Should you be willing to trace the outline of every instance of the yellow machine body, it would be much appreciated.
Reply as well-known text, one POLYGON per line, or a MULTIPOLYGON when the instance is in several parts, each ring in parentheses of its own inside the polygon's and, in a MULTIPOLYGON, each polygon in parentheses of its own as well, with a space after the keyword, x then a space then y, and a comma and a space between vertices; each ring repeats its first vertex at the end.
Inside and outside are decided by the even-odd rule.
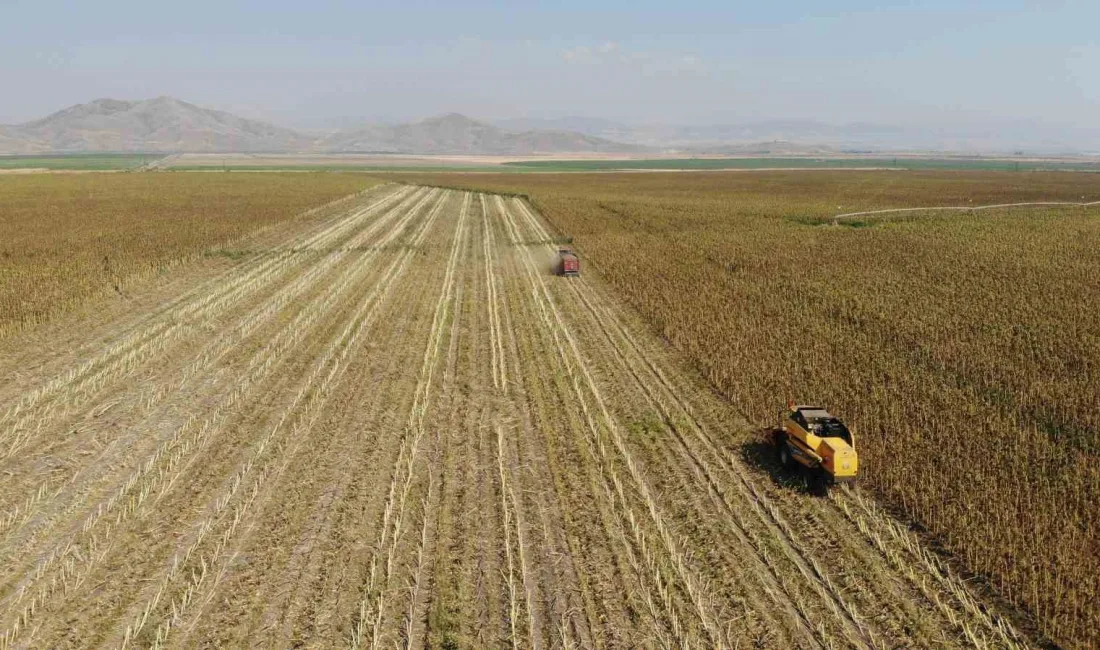
POLYGON ((835 483, 852 481, 857 478, 859 471, 859 461, 853 434, 838 420, 821 407, 797 405, 782 413, 775 443, 779 446, 781 462, 785 464, 795 463, 811 469, 820 469, 828 480, 835 483), (784 444, 788 454, 784 454, 784 444))

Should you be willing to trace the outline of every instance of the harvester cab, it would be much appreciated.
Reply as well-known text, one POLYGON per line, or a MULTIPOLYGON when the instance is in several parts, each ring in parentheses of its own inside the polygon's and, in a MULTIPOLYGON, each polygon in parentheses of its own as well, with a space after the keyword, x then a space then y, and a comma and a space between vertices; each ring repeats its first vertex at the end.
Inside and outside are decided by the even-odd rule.
POLYGON ((557 275, 570 277, 579 275, 580 271, 580 266, 579 259, 571 248, 563 247, 558 249, 558 256, 555 267, 555 272, 557 275))
POLYGON ((803 468, 809 472, 812 483, 817 490, 823 492, 831 485, 853 481, 857 478, 859 466, 853 434, 840 420, 818 406, 791 404, 787 410, 780 413, 779 426, 774 433, 774 441, 779 461, 784 468, 791 469, 803 468))

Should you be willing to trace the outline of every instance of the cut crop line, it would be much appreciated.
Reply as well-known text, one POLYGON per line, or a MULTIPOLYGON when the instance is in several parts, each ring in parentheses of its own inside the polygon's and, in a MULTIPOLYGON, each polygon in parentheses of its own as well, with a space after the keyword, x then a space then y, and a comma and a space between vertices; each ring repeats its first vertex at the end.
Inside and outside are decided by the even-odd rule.
MULTIPOLYGON (((76 368, 72 368, 22 397, 20 401, 0 419, 0 426, 21 410, 32 406, 36 402, 92 369, 98 364, 134 344, 134 340, 156 333, 157 329, 165 327, 182 314, 201 307, 220 292, 229 291, 235 288, 239 282, 247 281, 252 274, 259 273, 265 268, 276 261, 271 254, 253 258, 222 273, 138 322, 129 330, 115 337, 115 342, 104 341, 99 343, 99 353, 76 368)), ((357 216, 344 213, 322 225, 313 236, 322 236, 357 216)))
MULTIPOLYGON (((707 475, 710 485, 727 511, 727 521, 738 534, 743 544, 757 547, 760 552, 760 540, 753 536, 755 543, 751 543, 742 524, 736 519, 732 517, 733 511, 720 490, 714 484, 714 479, 709 467, 696 458, 672 424, 672 418, 663 402, 654 395, 648 382, 642 380, 635 366, 627 360, 623 349, 612 333, 603 316, 611 321, 620 336, 628 339, 637 354, 647 363, 652 364, 641 352, 633 340, 614 316, 609 314, 607 309, 602 309, 605 314, 601 315, 585 293, 571 282, 570 286, 575 296, 579 298, 611 344, 620 361, 630 372, 636 383, 643 391, 648 402, 663 414, 666 423, 679 440, 683 449, 689 456, 691 461, 707 475)), ((546 241, 550 241, 550 235, 537 218, 522 201, 516 201, 521 213, 537 236, 546 241)), ((810 618, 804 614, 800 614, 795 617, 800 621, 805 631, 812 633, 813 627, 810 623, 810 618)), ((781 602, 774 590, 783 588, 774 581, 770 588, 763 585, 764 589, 777 603, 781 602)), ((759 569, 776 573, 764 559, 763 555, 759 562, 759 569)), ((582 285, 587 289, 590 285, 582 285)))
MULTIPOLYGON (((835 593, 835 589, 815 563, 812 570, 805 562, 805 551, 794 552, 796 546, 792 535, 787 534, 782 549, 803 575, 817 590, 820 595, 842 622, 847 624, 849 633, 864 637, 867 643, 874 645, 875 641, 864 628, 856 614, 848 610, 852 607, 835 593)), ((647 400, 662 413, 667 424, 672 427, 672 416, 665 406, 663 400, 657 399, 647 382, 643 381, 634 368, 626 359, 623 351, 586 295, 575 287, 571 288, 593 315, 623 363, 631 372, 636 382, 645 392, 647 400)), ((698 457, 673 426, 673 430, 690 460, 705 476, 710 488, 716 493, 727 512, 728 523, 741 533, 743 543, 748 542, 742 525, 729 517, 734 512, 721 485, 721 481, 715 477, 710 465, 698 457)), ((682 406, 682 401, 668 388, 667 381, 655 368, 652 360, 648 359, 614 316, 608 316, 619 333, 650 368, 658 384, 664 386, 675 402, 682 406)), ((536 234, 546 240, 550 239, 548 233, 522 201, 516 200, 520 211, 536 234)), ((753 509, 767 527, 773 527, 761 511, 754 504, 753 509)), ((758 552, 765 553, 761 540, 753 535, 754 545, 758 552)), ((802 622, 808 628, 810 618, 804 614, 802 622)), ((789 528, 782 531, 790 534, 789 528)))
MULTIPOLYGON (((643 391, 648 403, 663 414, 666 424, 681 443, 681 447, 697 470, 704 473, 711 489, 727 511, 727 523, 735 529, 744 544, 757 547, 760 551, 760 540, 753 536, 755 543, 750 543, 743 525, 737 519, 732 518, 733 510, 717 484, 712 471, 706 463, 699 460, 689 448, 672 423, 672 416, 662 400, 654 394, 649 384, 641 378, 636 367, 627 360, 624 351, 605 320, 605 316, 612 322, 619 335, 628 338, 620 323, 605 309, 598 311, 585 292, 578 288, 571 281, 570 286, 574 294, 594 318, 606 338, 612 345, 617 357, 626 369, 630 372, 636 383, 643 391)), ((534 229, 544 235, 546 231, 540 226, 536 218, 524 209, 523 211, 534 229)), ((805 630, 810 631, 814 630, 807 617, 801 616, 801 621, 805 630)), ((780 603, 773 589, 780 588, 777 583, 764 590, 780 603)), ((760 568, 774 573, 776 572, 761 560, 760 568)), ((648 363, 652 363, 635 346, 634 351, 648 363)))
POLYGON ((515 577, 515 560, 512 543, 513 527, 518 534, 518 525, 514 520, 514 495, 507 477, 504 460, 504 436, 503 429, 497 424, 497 454, 501 499, 500 505, 503 519, 503 529, 507 570, 505 574, 509 600, 508 618, 509 630, 509 639, 513 650, 517 650, 521 647, 518 627, 523 616, 519 600, 517 596, 517 587, 515 577), (510 500, 513 505, 509 506, 510 500))
MULTIPOLYGON (((288 254, 268 254, 249 266, 238 267, 237 276, 212 288, 192 301, 164 315, 162 319, 129 334, 103 352, 36 389, 7 411, 0 421, 0 441, 8 443, 2 458, 10 458, 20 451, 30 439, 52 420, 85 402, 108 382, 125 376, 145 360, 161 352, 219 309, 239 304, 245 296, 257 293, 292 265, 303 265, 307 260, 288 254), (63 399, 64 403, 59 409, 47 401, 42 408, 34 409, 39 403, 53 398, 63 399), (9 426, 2 424, 13 419, 17 420, 9 426)), ((386 197, 337 222, 306 240, 301 246, 306 247, 333 240, 349 232, 365 219, 408 193, 403 190, 386 197)))
MULTIPOLYGON (((956 597, 965 611, 970 612, 979 623, 998 638, 997 644, 1011 647, 1017 644, 1019 637, 1006 622, 999 618, 995 620, 983 612, 974 602, 966 588, 951 581, 950 576, 941 570, 930 571, 931 575, 949 584, 948 591, 956 597)), ((656 384, 664 387, 665 391, 679 406, 705 440, 710 441, 703 429, 703 425, 677 395, 662 372, 624 328, 616 322, 622 336, 628 341, 638 355, 649 365, 656 384)), ((754 507, 762 517, 765 513, 755 504, 761 504, 770 516, 768 517, 779 530, 781 537, 787 539, 796 550, 800 547, 794 541, 796 536, 771 502, 749 486, 754 507)), ((928 594, 923 580, 917 585, 929 600, 937 606, 971 643, 980 647, 986 646, 986 642, 981 641, 966 623, 959 620, 958 615, 945 607, 941 600, 928 594)), ((822 586, 827 587, 830 593, 835 593, 835 589, 820 568, 810 559, 812 567, 798 566, 803 573, 812 568, 813 574, 817 575, 822 586)), ((881 539, 870 536, 865 523, 856 522, 845 504, 844 509, 846 517, 852 520, 877 547, 883 548, 881 539)), ((846 612, 849 606, 838 595, 834 598, 839 609, 846 612)), ((852 620, 862 631, 863 627, 853 612, 852 620)), ((731 457, 725 469, 730 472, 735 462, 731 457)), ((798 550, 799 555, 804 558, 810 557, 804 550, 798 550)), ((926 551, 921 556, 927 563, 926 551)), ((899 534, 891 528, 891 532, 895 537, 899 534)), ((907 548, 914 548, 911 541, 907 548)), ((916 577, 909 575, 911 581, 916 577)), ((588 300, 582 296, 582 300, 588 300)))
POLYGON ((432 379, 438 365, 446 321, 450 312, 456 271, 466 225, 470 196, 465 193, 440 296, 437 302, 431 329, 407 423, 403 431, 400 451, 396 460, 383 516, 382 531, 378 552, 372 556, 370 577, 353 623, 352 648, 362 647, 369 627, 371 647, 380 647, 383 628, 387 593, 393 572, 397 545, 403 530, 403 520, 407 498, 411 488, 431 392, 432 379), (379 566, 379 553, 385 553, 384 565, 379 566))
POLYGON ((976 647, 1021 648, 1029 647, 1010 622, 990 612, 988 608, 978 603, 967 585, 937 558, 925 548, 914 534, 864 498, 857 490, 851 490, 846 498, 835 494, 830 495, 830 501, 861 533, 868 542, 931 603, 976 647), (928 577, 941 586, 978 625, 995 638, 991 641, 983 637, 976 637, 973 629, 928 586, 928 577), (914 561, 906 561, 887 543, 891 540, 914 561), (913 567, 914 563, 920 568, 916 573, 913 567), (853 501, 858 508, 849 507, 853 501))
MULTIPOLYGON (((156 334, 163 328, 182 318, 197 313, 205 313, 210 304, 222 298, 225 293, 235 291, 243 284, 249 283, 281 261, 283 256, 268 254, 248 261, 227 271, 223 274, 192 291, 173 306, 165 309, 145 323, 138 325, 145 328, 124 334, 124 338, 112 344, 96 356, 58 376, 25 396, 0 419, 1 424, 45 398, 51 396, 95 369, 100 364, 125 351, 147 336, 156 334), (158 317, 162 320, 152 320, 158 317)), ((304 241, 302 246, 308 246, 317 241, 325 241, 336 237, 357 224, 359 219, 370 214, 397 198, 408 195, 413 189, 404 188, 352 214, 346 214, 330 223, 304 241)))
MULTIPOLYGON (((595 450, 589 450, 603 479, 603 487, 607 501, 612 510, 625 510, 626 514, 619 513, 619 527, 621 532, 625 524, 629 524, 634 540, 644 558, 649 577, 660 596, 664 609, 665 618, 676 643, 669 643, 666 647, 686 647, 690 646, 673 597, 670 584, 663 574, 663 570, 653 552, 653 548, 626 498, 622 482, 610 461, 605 443, 598 433, 598 427, 582 394, 581 379, 566 356, 545 304, 532 279, 532 295, 545 325, 552 337, 558 356, 571 380, 571 386, 575 395, 581 402, 581 407, 588 429, 587 439, 595 450)), ((514 241, 521 241, 518 226, 498 198, 498 207, 503 216, 514 241)), ((630 564, 640 576, 645 575, 630 543, 626 542, 625 535, 620 533, 630 564)), ((528 257, 525 267, 529 280, 537 275, 528 257)), ((645 597, 648 603, 652 603, 652 593, 648 588, 645 597)), ((664 638, 659 631, 658 636, 664 638)))
POLYGON ((507 396, 508 390, 508 382, 499 309, 499 294, 497 284, 497 262, 495 258, 495 238, 489 218, 484 194, 479 194, 484 232, 483 242, 485 262, 486 281, 488 297, 488 313, 490 325, 490 341, 492 376, 495 387, 507 396))
MULTIPOLYGON (((80 534, 88 540, 83 554, 73 538, 64 548, 57 549, 40 564, 35 572, 35 581, 44 579, 50 567, 64 559, 65 563, 60 568, 61 574, 39 589, 24 612, 33 613, 38 603, 56 589, 67 591, 71 582, 80 582, 74 577, 81 564, 85 572, 106 554, 107 541, 124 520, 132 516, 146 499, 159 487, 162 492, 179 477, 170 476, 175 465, 181 462, 193 446, 201 450, 222 413, 229 410, 242 399, 270 367, 274 359, 295 345, 324 310, 313 309, 302 312, 299 319, 284 329, 284 334, 258 353, 245 376, 223 404, 216 408, 197 433, 198 439, 187 435, 198 421, 193 417, 132 476, 109 501, 101 504, 85 523, 80 534), (127 507, 97 535, 90 535, 96 525, 124 502, 127 507), (166 467, 158 467, 158 461, 166 457, 166 467), (140 492, 124 501, 124 497, 140 488, 140 492), (148 477, 154 482, 142 485, 141 480, 148 477), (102 547, 102 552, 97 556, 96 551, 102 547)), ((346 284, 333 286, 332 291, 318 298, 317 306, 326 304, 331 296, 340 292, 346 284)), ((14 601, 8 603, 9 611, 25 596, 31 584, 25 583, 18 591, 14 601)))
MULTIPOLYGON (((766 514, 778 529, 781 536, 791 542, 793 548, 798 549, 799 545, 794 542, 796 536, 771 502, 757 491, 735 470, 736 461, 730 457, 725 463, 705 430, 705 426, 694 414, 692 410, 679 396, 657 364, 648 356, 637 342, 612 314, 607 316, 618 329, 620 334, 649 367, 655 385, 663 387, 664 391, 678 406, 711 452, 716 454, 728 474, 737 475, 749 490, 749 500, 762 518, 766 514)), ((977 605, 966 587, 955 582, 949 572, 941 570, 929 570, 930 574, 943 582, 948 592, 954 595, 964 610, 970 613, 980 625, 997 638, 997 644, 1011 647, 1019 643, 1019 636, 1004 619, 990 617, 977 605)), ((948 613, 940 599, 929 596, 928 600, 936 605, 972 644, 985 646, 966 623, 959 621, 957 614, 948 613)), ((798 553, 809 561, 810 566, 798 566, 805 573, 809 569, 819 577, 818 581, 832 593, 836 591, 820 568, 803 549, 798 553)), ((908 539, 905 546, 926 563, 930 562, 927 552, 917 544, 908 539)), ((875 546, 882 547, 881 539, 872 537, 866 530, 866 524, 857 525, 875 546)), ((846 613, 849 606, 836 594, 836 605, 846 613)), ((852 622, 862 631, 863 626, 853 611, 852 622)), ((844 506, 845 516, 852 520, 853 514, 844 506)), ((900 535, 891 525, 890 534, 896 538, 900 535)), ((591 292, 590 285, 582 279, 582 284, 591 292)), ((582 291, 576 290, 583 300, 588 303, 582 291)), ((878 517, 870 517, 876 521, 889 521, 878 517)), ((923 580, 918 586, 925 592, 923 580)), ((649 386, 647 382, 640 381, 643 387, 649 386)))
MULTIPOLYGON (((183 369, 178 380, 171 385, 165 384, 153 387, 149 396, 143 400, 140 411, 144 413, 149 411, 167 395, 180 392, 188 381, 202 371, 208 368, 239 345, 248 336, 280 310, 311 287, 316 279, 336 266, 343 257, 339 255, 328 255, 320 262, 310 267, 290 284, 280 289, 275 295, 238 321, 231 333, 216 338, 197 354, 194 361, 183 369)), ((0 524, 0 534, 4 534, 12 525, 25 523, 34 512, 34 508, 48 494, 55 499, 60 493, 53 493, 53 485, 77 482, 78 476, 69 477, 51 474, 27 498, 21 506, 16 506, 0 524)), ((416 197, 411 197, 389 211, 372 225, 355 236, 355 241, 366 240, 398 214, 404 206, 416 197)), ((102 468, 102 459, 111 451, 109 446, 100 453, 99 460, 86 464, 85 468, 102 468)), ((70 498, 74 508, 77 504, 77 500, 70 498)))
MULTIPOLYGON (((580 288, 572 287, 574 294, 598 323, 606 338, 612 345, 617 357, 642 391, 648 404, 659 413, 681 452, 694 469, 695 478, 704 482, 708 490, 723 511, 725 524, 745 547, 755 553, 752 557, 758 570, 754 577, 762 583, 758 587, 779 606, 788 602, 793 603, 793 610, 788 612, 805 633, 812 634, 816 631, 811 621, 813 617, 806 613, 805 605, 800 602, 798 589, 784 586, 778 571, 769 560, 766 546, 758 533, 749 529, 727 496, 720 479, 715 476, 711 465, 699 457, 676 425, 674 416, 660 395, 656 394, 649 383, 641 375, 637 367, 628 360, 625 352, 600 313, 580 288)), ((826 602, 831 598, 831 594, 822 593, 823 587, 801 567, 806 580, 815 587, 826 602)), ((613 315, 606 315, 608 319, 614 319, 613 315)), ((822 639, 821 643, 827 643, 829 639, 822 639)))
MULTIPOLYGON (((363 300, 338 337, 331 342, 321 360, 314 365, 314 371, 304 383, 276 426, 258 446, 245 466, 231 484, 230 491, 217 502, 223 512, 241 482, 301 403, 307 404, 292 429, 295 433, 274 444, 299 446, 308 436, 308 432, 319 416, 328 396, 327 389, 339 382, 346 368, 346 358, 365 332, 371 328, 379 316, 380 307, 404 273, 415 250, 409 249, 392 262, 383 278, 363 300)), ((181 574, 186 564, 201 567, 201 573, 192 568, 191 579, 182 592, 171 604, 171 614, 157 629, 154 647, 162 645, 173 627, 181 622, 188 604, 192 602, 208 571, 222 558, 237 525, 251 504, 262 491, 262 487, 271 474, 270 470, 278 458, 285 459, 274 473, 281 474, 293 459, 293 453, 282 449, 266 464, 254 481, 248 499, 234 509, 234 521, 218 541, 214 549, 196 560, 189 561, 200 546, 205 533, 209 532, 220 517, 216 509, 200 528, 200 533, 183 555, 177 555, 172 570, 163 580, 153 599, 144 608, 140 617, 127 631, 126 639, 131 642, 141 630, 173 579, 181 574)), ((421 226, 421 234, 433 222, 430 216, 421 226)), ((399 234, 405 230, 403 225, 395 233, 399 234)))
MULTIPOLYGON (((31 599, 14 625, 0 639, 0 648, 5 647, 3 641, 11 642, 45 600, 58 590, 65 593, 106 556, 113 533, 126 521, 137 514, 154 494, 163 495, 179 480, 196 453, 205 448, 224 417, 240 404, 274 366, 277 359, 296 346, 327 311, 326 306, 334 304, 365 273, 369 265, 353 265, 344 276, 321 295, 274 339, 254 356, 244 374, 227 397, 200 426, 197 418, 192 417, 156 450, 108 501, 102 502, 84 523, 79 533, 40 562, 29 582, 24 582, 5 604, 4 613, 11 612, 32 591, 31 599), (56 564, 59 573, 46 583, 45 578, 56 564), (112 520, 108 517, 120 507, 124 507, 112 520), (95 533, 102 521, 105 529, 95 533)), ((395 237, 419 208, 419 203, 391 233, 395 237)))
MULTIPOLYGON (((706 587, 689 567, 687 556, 673 535, 658 507, 657 502, 634 459, 625 446, 618 424, 611 415, 603 398, 584 362, 574 338, 565 323, 533 261, 530 250, 523 246, 522 254, 535 299, 545 324, 557 343, 559 355, 567 368, 576 367, 579 375, 574 377, 574 390, 587 419, 591 430, 597 438, 596 447, 609 463, 607 467, 624 507, 630 514, 632 527, 640 533, 617 474, 610 464, 611 458, 604 444, 599 439, 600 428, 591 412, 578 382, 583 379, 596 403, 597 408, 619 458, 625 465, 637 491, 646 505, 651 521, 657 529, 661 540, 707 634, 713 647, 726 647, 726 642, 712 612, 706 587), (567 356, 558 336, 563 338, 572 355, 567 356)), ((518 229, 511 214, 497 196, 498 204, 513 230, 513 234, 518 238, 518 229)))
MULTIPOLYGON (((30 496, 21 511, 22 514, 18 517, 18 523, 22 525, 28 520, 33 511, 33 506, 40 500, 39 496, 50 489, 50 484, 62 479, 51 477, 39 485, 39 489, 30 496)), ((356 272, 357 268, 367 268, 365 259, 356 260, 361 267, 353 266, 345 269, 342 274, 329 285, 330 292, 335 290, 339 287, 344 287, 356 272)), ((62 522, 67 514, 79 507, 82 502, 78 494, 68 496, 69 505, 66 510, 50 520, 51 526, 62 522)), ((285 328, 265 349, 270 349, 277 344, 279 340, 291 335, 293 331, 291 328, 285 328)), ((16 523, 15 517, 8 517, 0 528, 5 530, 16 523)), ((323 305, 328 292, 314 299, 314 306, 323 305)), ((414 215, 418 208, 413 208, 404 218, 400 224, 406 223, 414 215)), ((155 389, 157 394, 167 393, 170 386, 161 386, 155 389)), ((256 368, 255 359, 260 358, 258 355, 249 366, 250 372, 256 368)), ((8 554, 23 555, 16 549, 9 549, 8 554)), ((160 456, 162 448, 152 455, 154 459, 160 456)), ((24 548, 35 540, 31 539, 23 543, 24 548)), ((95 468, 99 467, 99 463, 92 463, 89 467, 95 468)), ((306 275, 312 280, 318 277, 307 273, 306 275)), ((391 232, 387 240, 395 236, 397 232, 391 232)), ((380 223, 385 223, 389 217, 385 217, 380 223)), ((177 387, 174 382, 171 387, 174 391, 177 387)), ((9 533, 13 534, 19 532, 19 528, 9 533)), ((69 481, 75 481, 77 477, 73 476, 69 481)), ((52 495, 55 499, 61 492, 52 495)), ((194 424, 193 418, 187 425, 194 424)), ((242 384, 238 380, 237 389, 242 384)), ((399 212, 399 208, 393 212, 399 212)), ((298 321, 302 317, 300 313, 298 321)))
MULTIPOLYGON (((742 492, 742 501, 750 506, 762 524, 784 543, 779 546, 783 552, 847 628, 848 633, 861 637, 870 645, 876 645, 877 640, 865 627, 862 619, 836 591, 828 578, 805 550, 771 503, 753 490, 751 496, 742 492), (768 513, 759 507, 762 502, 768 513)), ((660 387, 666 398, 673 402, 702 442, 709 443, 701 424, 672 388, 661 370, 611 313, 605 308, 604 315, 635 354, 648 368, 652 381, 643 380, 631 364, 621 357, 634 376, 636 382, 646 393, 650 401, 662 414, 691 462, 699 468, 710 489, 714 491, 730 516, 735 512, 721 478, 717 476, 712 466, 695 451, 687 438, 683 437, 673 424, 674 417, 661 398, 652 392, 651 385, 660 387)), ((615 341, 603 320, 596 312, 596 308, 583 291, 574 287, 574 292, 597 318, 620 355, 625 351, 615 341)), ((707 451, 719 459, 719 465, 730 475, 738 474, 722 462, 722 457, 712 443, 705 445, 707 451)), ((753 533, 752 537, 758 553, 764 553, 763 540, 753 533)), ((741 524, 731 518, 730 523, 747 533, 741 524)), ((591 286, 584 282, 585 289, 591 294, 591 286)), ((743 476, 737 475, 741 482, 745 481, 743 476)), ((802 622, 809 626, 810 618, 802 622)))

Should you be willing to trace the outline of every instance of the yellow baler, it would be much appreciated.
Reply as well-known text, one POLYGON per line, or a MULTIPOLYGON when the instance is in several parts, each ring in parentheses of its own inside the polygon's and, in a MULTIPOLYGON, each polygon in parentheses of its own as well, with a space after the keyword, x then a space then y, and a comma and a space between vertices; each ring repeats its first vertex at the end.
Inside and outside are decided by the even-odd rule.
POLYGON ((781 413, 779 425, 774 436, 779 462, 786 468, 791 469, 801 466, 811 470, 811 476, 820 488, 825 489, 828 485, 856 480, 859 470, 859 462, 853 435, 841 421, 820 407, 805 405, 791 405, 788 410, 781 413))

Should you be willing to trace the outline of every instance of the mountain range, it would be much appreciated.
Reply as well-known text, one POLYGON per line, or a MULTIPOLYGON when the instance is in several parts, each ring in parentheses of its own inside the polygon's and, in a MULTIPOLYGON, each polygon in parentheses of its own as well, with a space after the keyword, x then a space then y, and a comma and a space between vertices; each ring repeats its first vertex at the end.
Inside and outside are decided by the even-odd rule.
POLYGON ((638 153, 684 155, 827 155, 831 153, 910 151, 973 153, 1001 153, 1016 152, 1066 154, 1100 152, 1100 129, 1069 125, 1052 125, 1023 120, 1004 120, 952 126, 903 126, 869 123, 830 124, 809 120, 763 120, 739 123, 702 125, 634 124, 592 117, 528 118, 482 122, 454 113, 403 124, 366 124, 318 134, 291 129, 198 106, 168 96, 136 101, 101 99, 70 107, 38 120, 11 126, 0 126, 0 154, 74 153, 79 152, 259 153, 265 152, 524 155, 545 154, 638 153))
POLYGON ((932 125, 855 122, 834 124, 811 120, 772 119, 726 123, 690 125, 625 123, 601 118, 564 117, 547 119, 512 119, 496 121, 496 125, 508 129, 567 129, 587 135, 662 151, 674 151, 716 155, 850 152, 854 151, 897 152, 1010 153, 1023 150, 1032 153, 1061 154, 1100 152, 1100 129, 1077 125, 1052 124, 1026 119, 987 119, 977 122, 932 125))
POLYGON ((544 153, 633 152, 641 148, 567 130, 509 130, 453 113, 409 124, 364 126, 320 136, 313 135, 201 107, 166 96, 148 100, 134 101, 103 99, 73 106, 36 121, 0 128, 0 153, 23 154, 54 152, 132 152, 212 153, 229 152, 341 152, 419 154, 494 154, 517 155, 544 153))

